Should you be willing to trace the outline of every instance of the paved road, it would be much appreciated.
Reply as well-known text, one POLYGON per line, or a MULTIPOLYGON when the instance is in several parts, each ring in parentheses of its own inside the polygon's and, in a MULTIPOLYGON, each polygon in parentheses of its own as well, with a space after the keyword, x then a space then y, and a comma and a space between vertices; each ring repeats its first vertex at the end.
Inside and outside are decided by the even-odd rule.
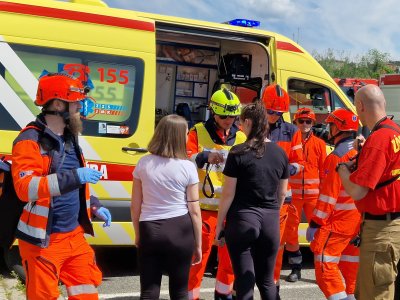
MULTIPOLYGON (((102 285, 99 289, 101 299, 125 300, 132 299, 139 299, 139 277, 137 271, 135 260, 135 253, 134 249, 127 248, 125 249, 96 249, 98 264, 102 267, 104 274, 104 280, 102 285)), ((284 281, 285 276, 291 272, 285 267, 282 273, 281 290, 281 298, 289 300, 299 299, 316 300, 325 299, 315 282, 313 266, 313 258, 309 249, 304 249, 304 259, 305 257, 304 269, 302 273, 303 278, 298 283, 288 283, 284 281)), ((202 284, 201 299, 213 299, 215 279, 211 273, 211 267, 209 267, 202 284)), ((162 283, 161 299, 169 299, 168 292, 168 277, 164 275, 162 283)), ((258 292, 257 290, 255 294, 255 299, 260 299, 258 292)))
MULTIPOLYGON (((99 287, 100 299, 125 300, 139 299, 139 278, 136 263, 136 253, 134 248, 96 248, 97 258, 98 263, 103 270, 104 278, 102 285, 99 287)), ((315 279, 311 252, 307 248, 303 249, 304 255, 304 268, 302 274, 303 278, 298 283, 288 283, 284 281, 284 277, 291 271, 284 267, 281 278, 281 298, 284 300, 300 300, 298 299, 316 300, 325 299, 315 283, 315 279)), ((0 287, 4 286, 4 290, 0 290, 0 300, 16 300, 23 299, 22 292, 16 279, 10 276, 3 263, 1 261, 0 266, 0 287)), ((212 274, 213 269, 210 265, 204 278, 201 293, 201 299, 210 300, 214 299, 213 295, 214 291, 215 278, 212 274)), ((169 299, 168 290, 168 277, 164 276, 162 282, 161 294, 160 299, 169 299)), ((255 291, 255 299, 260 299, 258 291, 255 291)), ((61 292, 66 295, 64 287, 61 292)), ((67 299, 61 296, 58 300, 67 299)))

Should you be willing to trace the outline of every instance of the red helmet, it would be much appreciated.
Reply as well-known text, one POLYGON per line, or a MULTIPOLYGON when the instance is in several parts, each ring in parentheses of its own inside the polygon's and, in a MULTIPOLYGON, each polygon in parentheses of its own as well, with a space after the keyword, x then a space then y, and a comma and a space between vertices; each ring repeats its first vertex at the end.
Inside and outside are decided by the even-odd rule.
POLYGON ((358 116, 356 115, 352 112, 348 110, 343 108, 339 108, 334 111, 330 114, 328 116, 325 121, 327 123, 334 123, 337 127, 339 131, 356 131, 358 130, 359 122, 358 116))
POLYGON ((279 112, 288 112, 289 110, 289 97, 286 91, 278 85, 272 84, 274 85, 267 86, 262 93, 262 95, 261 99, 264 103, 264 105, 267 110, 271 110, 279 112))
POLYGON ((51 100, 56 99, 68 102, 76 102, 85 99, 88 91, 83 85, 81 81, 67 74, 61 73, 48 73, 40 78, 39 80, 35 104, 39 106, 43 106, 51 100))
POLYGON ((295 114, 294 117, 293 121, 295 122, 296 120, 301 118, 310 119, 316 122, 316 117, 314 112, 311 108, 307 108, 303 107, 304 108, 299 108, 295 114))

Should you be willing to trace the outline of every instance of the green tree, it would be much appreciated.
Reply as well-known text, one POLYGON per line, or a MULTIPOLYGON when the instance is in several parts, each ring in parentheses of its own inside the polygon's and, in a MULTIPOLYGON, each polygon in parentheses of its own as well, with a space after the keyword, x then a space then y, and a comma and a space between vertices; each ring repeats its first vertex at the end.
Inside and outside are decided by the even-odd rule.
POLYGON ((312 54, 314 57, 333 78, 350 78, 354 77, 363 78, 373 78, 378 79, 381 74, 395 73, 388 65, 390 61, 390 53, 381 52, 376 49, 370 49, 366 54, 359 57, 350 58, 350 54, 348 54, 343 51, 338 51, 336 52, 332 49, 328 49, 325 53, 321 54, 315 51, 312 54))

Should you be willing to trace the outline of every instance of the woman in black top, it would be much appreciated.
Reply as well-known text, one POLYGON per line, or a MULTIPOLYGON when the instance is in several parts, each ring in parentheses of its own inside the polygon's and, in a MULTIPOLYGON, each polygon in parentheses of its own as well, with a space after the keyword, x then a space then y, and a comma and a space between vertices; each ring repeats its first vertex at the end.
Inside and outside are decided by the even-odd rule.
POLYGON ((261 103, 257 102, 245 107, 241 113, 240 120, 244 132, 247 136, 247 141, 232 148, 228 156, 224 170, 225 180, 219 210, 216 236, 220 245, 226 240, 235 276, 235 283, 237 299, 253 299, 254 285, 256 283, 263 300, 268 299, 275 300, 277 296, 273 276, 274 267, 279 244, 279 210, 285 198, 289 174, 288 159, 284 151, 277 145, 268 141, 268 126, 265 108, 261 103), (223 226, 226 217, 225 229, 223 226))

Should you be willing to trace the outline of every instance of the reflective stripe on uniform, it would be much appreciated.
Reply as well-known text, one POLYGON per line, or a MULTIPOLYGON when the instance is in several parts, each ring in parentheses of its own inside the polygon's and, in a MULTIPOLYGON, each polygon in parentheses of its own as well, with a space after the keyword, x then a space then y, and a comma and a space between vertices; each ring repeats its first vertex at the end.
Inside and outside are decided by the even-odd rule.
POLYGON ((343 255, 340 257, 340 261, 352 262, 357 263, 359 262, 359 256, 343 255))
POLYGON ((303 189, 305 190, 299 189, 293 189, 292 187, 291 191, 292 189, 292 194, 304 194, 302 193, 309 195, 313 194, 314 195, 318 195, 319 193, 319 189, 303 189))
POLYGON ((42 177, 32 177, 28 187, 28 197, 29 201, 33 201, 31 202, 38 200, 38 192, 40 181, 42 177))
POLYGON ((340 190, 339 195, 339 197, 350 197, 350 195, 344 190, 340 190))
POLYGON ((339 263, 340 259, 341 258, 336 256, 322 255, 315 255, 314 258, 315 261, 319 261, 324 263, 339 263))
POLYGON ((346 299, 347 295, 345 291, 343 291, 332 295, 327 298, 329 300, 336 300, 347 299, 347 297, 346 299))
POLYGON ((35 238, 42 239, 44 239, 46 235, 46 231, 43 229, 38 228, 28 225, 24 222, 20 220, 17 229, 24 233, 35 238))
POLYGON ((322 219, 325 219, 326 218, 328 214, 322 211, 315 209, 314 208, 314 212, 313 214, 318 217, 322 219))
POLYGON ((289 178, 289 183, 300 184, 318 184, 320 183, 320 179, 295 179, 289 178))
POLYGON ((32 202, 29 202, 24 208, 27 212, 33 214, 47 218, 49 212, 49 208, 44 206, 38 205, 33 205, 32 202))
POLYGON ((356 207, 354 203, 336 203, 335 208, 335 210, 351 210, 356 209, 356 207))
POLYGON ((319 199, 320 200, 323 202, 331 204, 335 204, 336 203, 336 199, 332 197, 326 196, 328 195, 320 194, 319 199))
POLYGON ((296 145, 291 148, 293 151, 300 149, 302 149, 302 145, 300 144, 296 145))
POLYGON ((233 283, 229 285, 227 284, 225 284, 218 280, 216 280, 215 290, 219 293, 224 295, 228 295, 232 293, 233 287, 233 283))
POLYGON ((57 174, 55 173, 53 174, 47 175, 48 182, 48 186, 50 193, 50 194, 52 197, 56 196, 60 196, 61 194, 59 187, 58 182, 57 174))
POLYGON ((97 294, 97 288, 92 284, 84 284, 80 285, 72 286, 67 287, 67 290, 68 296, 74 296, 84 294, 97 294))
POLYGON ((196 288, 194 288, 194 289, 188 292, 188 296, 189 300, 199 299, 200 293, 200 287, 196 288))

